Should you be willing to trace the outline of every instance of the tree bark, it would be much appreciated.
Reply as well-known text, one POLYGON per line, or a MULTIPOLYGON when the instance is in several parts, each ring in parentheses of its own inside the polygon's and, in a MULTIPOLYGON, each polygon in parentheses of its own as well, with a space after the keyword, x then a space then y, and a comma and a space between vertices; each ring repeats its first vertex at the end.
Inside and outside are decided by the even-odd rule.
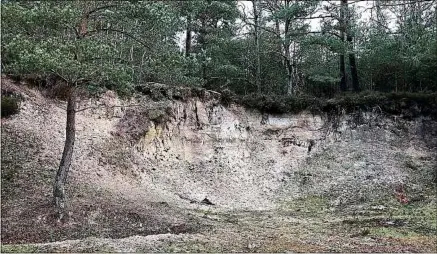
POLYGON ((54 200, 55 205, 58 210, 59 219, 64 218, 66 197, 65 192, 65 185, 70 167, 72 159, 73 152, 75 139, 75 120, 76 108, 75 93, 74 88, 71 88, 68 99, 67 104, 66 134, 65 144, 59 168, 58 169, 55 180, 53 192, 54 200))

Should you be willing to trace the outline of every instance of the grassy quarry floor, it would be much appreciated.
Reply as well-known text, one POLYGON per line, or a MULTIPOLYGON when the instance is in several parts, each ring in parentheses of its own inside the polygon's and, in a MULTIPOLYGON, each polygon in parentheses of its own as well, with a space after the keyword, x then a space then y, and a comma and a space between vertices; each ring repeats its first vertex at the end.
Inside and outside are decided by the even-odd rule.
MULTIPOLYGON (((364 207, 362 206, 343 211, 330 209, 329 205, 320 196, 286 203, 276 210, 264 211, 220 211, 212 206, 202 206, 177 212, 191 219, 183 223, 174 222, 160 223, 155 225, 155 231, 138 229, 154 220, 145 210, 128 211, 129 206, 120 207, 118 211, 112 207, 107 207, 108 211, 100 210, 100 217, 105 217, 106 222, 113 225, 111 237, 101 237, 102 233, 82 239, 77 236, 79 227, 75 227, 73 223, 87 223, 73 216, 68 223, 60 224, 46 221, 50 226, 44 234, 52 232, 54 239, 59 239, 59 230, 69 239, 78 239, 44 243, 22 244, 3 244, 0 251, 5 252, 437 252, 435 204, 426 204, 419 202, 405 205, 396 203, 364 207), (122 218, 130 215, 130 219, 119 221, 124 226, 116 227, 110 217, 117 213, 122 218)), ((36 226, 32 228, 23 228, 28 235, 41 233, 41 227, 36 226)), ((176 213, 175 209, 167 206, 166 211, 162 207, 153 212, 176 213)), ((96 228, 102 227, 102 221, 89 226, 96 228)), ((23 214, 20 216, 34 216, 43 211, 35 211, 36 214, 23 214)), ((105 209, 97 201, 94 205, 105 209)), ((94 235, 89 232, 81 233, 85 235, 94 235)), ((15 225, 22 228, 26 225, 15 225)))

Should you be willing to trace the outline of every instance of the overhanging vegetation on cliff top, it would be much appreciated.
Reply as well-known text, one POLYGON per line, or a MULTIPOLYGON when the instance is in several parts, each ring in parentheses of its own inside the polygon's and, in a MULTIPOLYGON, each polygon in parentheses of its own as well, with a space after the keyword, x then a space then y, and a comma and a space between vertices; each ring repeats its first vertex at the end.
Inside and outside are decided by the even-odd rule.
POLYGON ((350 112, 361 110, 372 110, 377 109, 380 113, 404 114, 407 116, 414 117, 420 115, 426 115, 437 116, 437 93, 391 93, 369 92, 362 92, 360 93, 354 93, 339 95, 333 98, 324 98, 308 96, 276 96, 254 95, 248 95, 241 98, 237 101, 248 107, 255 108, 265 112, 274 113, 296 113, 304 110, 308 110, 315 113, 320 112, 328 112, 330 113, 343 111, 350 112))
POLYGON ((310 95, 281 96, 269 94, 265 95, 256 94, 250 94, 243 96, 234 94, 229 90, 225 90, 218 92, 208 90, 194 87, 194 88, 174 86, 170 86, 156 83, 148 83, 136 87, 136 91, 151 98, 156 101, 163 100, 186 100, 192 98, 198 98, 202 100, 215 99, 225 105, 229 105, 233 103, 268 113, 298 113, 305 110, 315 113, 332 113, 344 111, 347 112, 353 112, 359 110, 376 110, 381 113, 401 114, 406 117, 416 117, 420 115, 437 117, 437 93, 421 93, 395 92, 389 93, 366 91, 358 93, 348 93, 340 94, 332 98, 309 96, 310 95))

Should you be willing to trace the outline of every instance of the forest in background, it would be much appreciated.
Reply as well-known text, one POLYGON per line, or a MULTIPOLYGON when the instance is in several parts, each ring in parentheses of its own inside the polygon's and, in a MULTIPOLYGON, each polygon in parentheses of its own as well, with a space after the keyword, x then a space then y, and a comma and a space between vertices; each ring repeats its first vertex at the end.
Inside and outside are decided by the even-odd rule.
POLYGON ((2 26, 1 61, 2 73, 21 76, 32 74, 49 83, 53 80, 61 80, 73 86, 82 86, 95 93, 107 88, 115 90, 122 94, 128 94, 134 91, 137 84, 156 82, 172 85, 196 86, 218 91, 230 91, 235 94, 255 97, 259 95, 273 95, 331 97, 344 91, 417 92, 429 93, 437 91, 437 26, 436 1, 412 0, 390 1, 368 1, 364 8, 356 5, 361 1, 329 1, 257 0, 241 2, 200 0, 187 1, 15 1, 2 1, 2 26), (317 23, 320 30, 315 31, 309 23, 317 23), (364 12, 368 17, 364 22, 361 18, 364 12))

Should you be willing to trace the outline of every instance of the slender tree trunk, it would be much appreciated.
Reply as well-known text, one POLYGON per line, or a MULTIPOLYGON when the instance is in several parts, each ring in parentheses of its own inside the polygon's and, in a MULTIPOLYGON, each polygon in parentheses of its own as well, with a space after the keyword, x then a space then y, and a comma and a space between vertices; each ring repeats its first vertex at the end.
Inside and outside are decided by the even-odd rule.
POLYGON ((191 51, 191 43, 192 39, 191 22, 191 16, 189 15, 187 15, 187 21, 186 36, 185 49, 185 53, 186 57, 188 57, 191 51))
POLYGON ((293 95, 294 93, 293 73, 293 68, 291 63, 289 59, 286 60, 287 70, 287 94, 289 95, 293 95))
POLYGON ((285 58, 285 65, 287 73, 287 94, 290 95, 294 94, 294 90, 293 73, 293 67, 291 59, 290 50, 290 45, 287 45, 287 43, 284 43, 285 58))
MULTIPOLYGON (((340 74, 341 78, 340 83, 340 90, 342 91, 346 91, 347 89, 346 77, 345 58, 345 52, 344 47, 342 47, 342 51, 340 54, 340 74)), ((340 32, 341 42, 343 46, 345 43, 345 15, 347 0, 343 0, 341 1, 340 12, 340 32)))
POLYGON ((299 77, 298 64, 299 60, 297 54, 298 49, 297 48, 297 44, 295 41, 293 44, 293 48, 291 62, 293 68, 293 72, 294 88, 294 92, 298 91, 299 90, 299 86, 302 87, 300 76, 299 77))
POLYGON ((349 55, 348 53, 350 67, 351 71, 352 81, 352 85, 353 91, 358 92, 360 91, 360 87, 359 83, 357 67, 355 55, 353 52, 354 47, 353 42, 353 38, 351 32, 350 25, 350 21, 351 15, 349 14, 348 5, 348 1, 346 0, 342 0, 347 11, 347 13, 344 24, 345 30, 346 32, 347 42, 349 50, 349 55))
MULTIPOLYGON (((200 18, 201 22, 201 26, 199 31, 198 40, 198 44, 200 45, 202 52, 205 51, 206 51, 206 41, 207 29, 206 18, 202 14, 200 18)), ((206 68, 206 60, 205 58, 202 62, 202 66, 201 69, 202 73, 202 77, 205 83, 207 77, 206 76, 207 71, 206 68)))
POLYGON ((58 169, 55 180, 53 194, 54 198, 54 202, 58 211, 59 219, 63 219, 66 199, 65 190, 65 185, 70 167, 72 159, 74 145, 75 139, 75 118, 76 110, 75 112, 76 105, 74 88, 71 88, 67 104, 66 136, 63 152, 59 168, 58 169))
POLYGON ((341 75, 340 84, 340 90, 343 92, 347 90, 346 75, 345 60, 345 56, 342 52, 342 54, 340 54, 340 77, 341 75))
MULTIPOLYGON (((290 95, 294 94, 295 90, 294 88, 293 75, 293 67, 291 57, 290 46, 291 44, 289 34, 289 32, 291 21, 290 17, 285 19, 284 30, 284 40, 283 44, 285 57, 285 65, 287 73, 287 94, 290 95)), ((289 8, 289 5, 290 1, 286 0, 285 2, 285 6, 289 8)))
MULTIPOLYGON (((349 61, 351 70, 352 82, 353 89, 355 92, 359 92, 360 91, 360 87, 359 83, 357 67, 355 55, 352 50, 349 54, 349 61)), ((351 37, 348 33, 347 40, 350 45, 350 47, 353 47, 352 36, 351 37)))
MULTIPOLYGON (((285 65, 287 73, 287 94, 289 95, 293 95, 295 91, 295 86, 293 78, 293 65, 290 58, 290 52, 289 47, 286 47, 285 49, 285 53, 287 56, 285 61, 285 65)), ((285 44, 284 46, 286 46, 285 44)))
POLYGON ((281 62, 284 66, 284 58, 282 57, 283 53, 282 46, 282 41, 280 33, 280 27, 279 20, 275 20, 275 31, 278 42, 277 45, 278 49, 278 53, 281 58, 281 62))
MULTIPOLYGON (((72 160, 75 138, 75 132, 76 100, 75 92, 76 82, 72 87, 71 83, 68 86, 67 114, 66 121, 66 137, 62 156, 59 167, 56 174, 53 190, 53 200, 58 213, 58 219, 61 220, 65 215, 65 204, 66 202, 65 185, 72 160)), ((84 8, 82 17, 80 23, 78 24, 79 40, 83 39, 88 30, 89 8, 89 3, 84 1, 84 8)), ((79 55, 76 51, 75 59, 80 61, 79 55)))
POLYGON ((260 11, 258 8, 257 0, 252 0, 253 9, 254 17, 254 24, 255 24, 254 28, 255 38, 254 36, 255 41, 256 51, 256 66, 255 83, 258 93, 261 93, 261 73, 260 52, 259 32, 258 28, 260 24, 260 11))

